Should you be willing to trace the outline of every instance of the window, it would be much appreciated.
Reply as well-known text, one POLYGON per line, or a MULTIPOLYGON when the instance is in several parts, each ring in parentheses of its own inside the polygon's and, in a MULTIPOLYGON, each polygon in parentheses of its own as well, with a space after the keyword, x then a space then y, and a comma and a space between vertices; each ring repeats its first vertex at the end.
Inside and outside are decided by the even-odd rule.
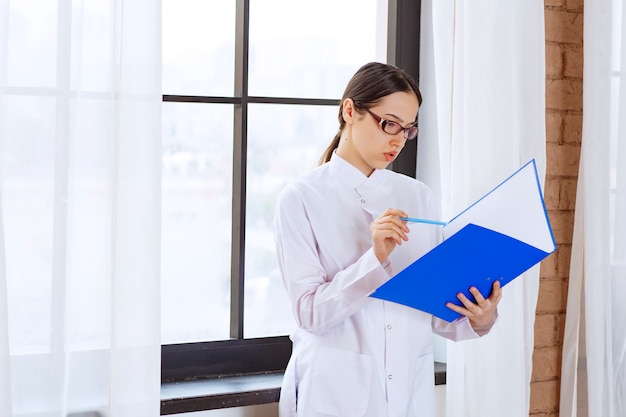
MULTIPOLYGON (((272 222, 275 198, 284 184, 312 169, 336 132, 338 101, 348 80, 361 65, 370 61, 391 62, 418 76, 419 3, 396 0, 324 0, 303 3, 286 0, 163 0, 163 71, 162 306, 163 380, 223 374, 271 371, 284 367, 290 353, 289 334, 294 325, 291 311, 275 261, 272 222), (229 361, 207 359, 210 349, 231 355, 229 361), (253 364, 238 355, 250 355, 251 349, 257 357, 253 364), (224 362, 236 364, 226 370, 224 362)), ((408 143, 393 169, 415 176, 416 140, 408 143)))

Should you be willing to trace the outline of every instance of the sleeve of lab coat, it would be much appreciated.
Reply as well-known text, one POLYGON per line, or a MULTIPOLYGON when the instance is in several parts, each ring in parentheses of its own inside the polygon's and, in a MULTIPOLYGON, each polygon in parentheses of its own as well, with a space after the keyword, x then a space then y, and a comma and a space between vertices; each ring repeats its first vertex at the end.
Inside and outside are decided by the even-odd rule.
POLYGON ((498 314, 496 313, 492 322, 486 326, 479 328, 473 328, 470 323, 468 317, 462 317, 452 322, 448 322, 437 317, 433 316, 432 321, 432 328, 435 333, 447 339, 458 341, 478 338, 487 335, 497 320, 498 314))
POLYGON ((274 223, 274 233, 278 263, 291 304, 297 324, 302 328, 313 333, 321 333, 349 317, 372 300, 369 296, 373 291, 389 279, 390 266, 387 261, 383 266, 378 260, 370 247, 356 262, 332 276, 328 275, 320 260, 315 235, 308 220, 306 210, 296 190, 287 187, 279 196, 274 223))

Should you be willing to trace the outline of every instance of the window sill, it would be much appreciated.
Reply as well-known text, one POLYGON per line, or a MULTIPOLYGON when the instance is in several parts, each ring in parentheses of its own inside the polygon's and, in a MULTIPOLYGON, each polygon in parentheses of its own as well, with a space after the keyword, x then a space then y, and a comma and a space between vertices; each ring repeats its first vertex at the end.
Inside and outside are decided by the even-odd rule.
MULTIPOLYGON (((278 402, 283 372, 241 376, 233 376, 200 380, 173 382, 166 382, 161 385, 161 415, 167 415, 215 409, 256 405, 278 402)), ((446 367, 444 363, 435 362, 435 385, 446 385, 446 367)))

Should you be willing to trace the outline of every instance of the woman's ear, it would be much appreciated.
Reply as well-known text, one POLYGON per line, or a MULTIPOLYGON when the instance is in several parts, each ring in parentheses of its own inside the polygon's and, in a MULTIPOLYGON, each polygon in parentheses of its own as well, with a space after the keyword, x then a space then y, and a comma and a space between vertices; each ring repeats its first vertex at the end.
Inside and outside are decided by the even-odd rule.
POLYGON ((342 106, 342 116, 346 124, 352 124, 355 116, 355 109, 353 100, 351 98, 347 98, 343 101, 342 106))

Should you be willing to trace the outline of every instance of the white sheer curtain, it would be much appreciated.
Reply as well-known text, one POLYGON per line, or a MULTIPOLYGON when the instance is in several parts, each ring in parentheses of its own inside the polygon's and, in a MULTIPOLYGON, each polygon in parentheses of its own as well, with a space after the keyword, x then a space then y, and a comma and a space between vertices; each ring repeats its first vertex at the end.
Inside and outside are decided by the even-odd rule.
MULTIPOLYGON (((514 1, 482 0, 427 0, 422 3, 422 63, 420 83, 425 99, 420 114, 421 131, 418 158, 418 174, 440 194, 444 218, 450 218, 478 198, 529 160, 535 158, 542 181, 545 174, 545 69, 544 2, 540 0, 514 1)), ((491 417, 514 416, 528 416, 536 302, 540 269, 536 267, 503 288, 504 296, 499 308, 499 321, 490 334, 479 340, 448 344, 447 359, 446 416, 450 417, 469 416, 491 417)))
POLYGON ((626 329, 623 322, 626 317, 626 185, 626 82, 622 79, 626 68, 626 12, 622 0, 597 0, 585 2, 584 29, 583 130, 568 295, 562 366, 560 415, 566 417, 621 417, 626 415, 626 329))
POLYGON ((0 416, 154 417, 159 415, 160 369, 160 157, 161 3, 153 0, 0 0, 0 416))

